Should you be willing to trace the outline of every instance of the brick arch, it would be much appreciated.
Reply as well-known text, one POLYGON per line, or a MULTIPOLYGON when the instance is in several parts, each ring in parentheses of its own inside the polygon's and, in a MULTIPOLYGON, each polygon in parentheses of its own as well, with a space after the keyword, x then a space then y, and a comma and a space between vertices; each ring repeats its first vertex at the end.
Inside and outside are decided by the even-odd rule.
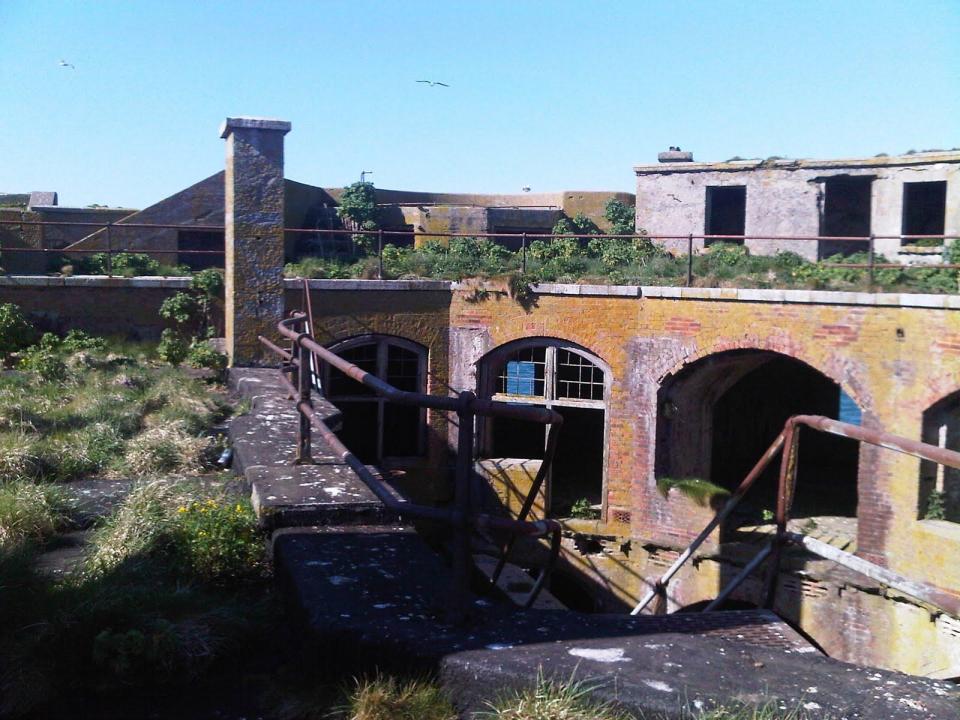
POLYGON ((800 362, 818 372, 837 384, 842 390, 854 400, 863 413, 863 425, 872 425, 874 419, 872 411, 872 396, 855 378, 847 380, 843 360, 834 355, 829 356, 829 362, 824 365, 812 360, 800 345, 785 337, 767 338, 745 337, 701 347, 695 347, 678 359, 675 355, 666 359, 662 366, 654 369, 654 377, 658 388, 663 386, 671 379, 706 358, 732 351, 759 351, 772 352, 800 362))

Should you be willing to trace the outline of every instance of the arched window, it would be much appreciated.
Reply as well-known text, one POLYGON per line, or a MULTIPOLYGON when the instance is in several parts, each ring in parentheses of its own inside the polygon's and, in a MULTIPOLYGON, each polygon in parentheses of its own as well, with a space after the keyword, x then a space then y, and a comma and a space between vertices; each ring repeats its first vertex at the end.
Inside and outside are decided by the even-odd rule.
MULTIPOLYGON (((553 466, 547 492, 550 515, 568 516, 573 512, 584 515, 597 514, 603 507, 606 446, 606 405, 609 383, 609 373, 604 362, 581 347, 563 341, 545 338, 533 338, 501 347, 488 354, 481 363, 481 395, 502 401, 540 404, 558 411, 565 418, 560 443, 553 466)), ((483 454, 489 458, 543 459, 547 432, 542 425, 508 419, 488 419, 482 428, 481 445, 483 454)))
MULTIPOLYGON (((425 409, 390 403, 376 395, 372 390, 324 363, 322 370, 323 386, 326 397, 343 413, 342 428, 338 435, 347 447, 363 462, 376 463, 387 459, 420 456, 425 452, 425 409)), ((403 339, 390 336, 369 335, 351 339, 331 346, 334 353, 401 390, 416 392, 425 392, 427 350, 421 346, 403 339)))
MULTIPOLYGON (((922 461, 920 477, 919 519, 942 520, 960 522, 960 470, 943 466, 929 461, 922 461)), ((943 448, 960 451, 960 390, 940 400, 923 413, 922 428, 922 441, 943 448)))

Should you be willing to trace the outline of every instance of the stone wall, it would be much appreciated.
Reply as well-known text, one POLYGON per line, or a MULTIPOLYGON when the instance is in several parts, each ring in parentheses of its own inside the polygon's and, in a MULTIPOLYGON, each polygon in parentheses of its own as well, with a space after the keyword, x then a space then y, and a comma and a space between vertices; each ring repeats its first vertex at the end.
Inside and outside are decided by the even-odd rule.
MULTIPOLYGON (((853 177, 875 178, 871 184, 871 233, 878 236, 895 236, 901 233, 904 182, 947 181, 945 235, 960 235, 960 156, 956 153, 931 154, 911 156, 836 161, 786 160, 770 162, 676 163, 636 166, 636 224, 651 235, 678 236, 705 234, 706 187, 746 186, 745 235, 761 237, 747 242, 747 247, 758 254, 771 254, 777 251, 793 251, 811 260, 817 260, 819 247, 816 241, 765 240, 762 236, 821 236, 825 178, 853 177)), ((900 239, 877 239, 876 251, 892 259, 899 253, 900 239)), ((670 251, 686 253, 686 239, 661 240, 670 251)), ((703 240, 694 239, 694 249, 703 250, 703 240)))

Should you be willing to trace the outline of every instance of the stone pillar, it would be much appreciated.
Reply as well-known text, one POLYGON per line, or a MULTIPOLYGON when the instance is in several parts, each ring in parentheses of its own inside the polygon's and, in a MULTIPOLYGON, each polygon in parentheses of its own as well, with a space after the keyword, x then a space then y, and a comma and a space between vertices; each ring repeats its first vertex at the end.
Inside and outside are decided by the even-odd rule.
POLYGON ((226 139, 225 208, 225 329, 227 350, 231 365, 257 364, 267 357, 256 336, 276 337, 276 323, 283 319, 284 307, 283 278, 284 248, 284 176, 283 153, 284 136, 291 128, 290 122, 257 118, 227 118, 221 129, 221 137, 226 139))

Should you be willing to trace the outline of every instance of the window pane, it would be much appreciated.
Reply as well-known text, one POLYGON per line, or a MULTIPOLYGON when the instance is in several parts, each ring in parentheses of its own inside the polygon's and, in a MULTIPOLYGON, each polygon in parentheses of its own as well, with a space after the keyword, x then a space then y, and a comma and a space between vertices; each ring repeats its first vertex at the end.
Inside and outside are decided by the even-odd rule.
POLYGON ((421 410, 416 407, 388 403, 384 406, 383 451, 385 457, 409 457, 419 455, 420 451, 419 445, 421 410))
POLYGON ((505 394, 539 397, 545 397, 545 377, 546 347, 541 347, 520 349, 506 360, 499 375, 497 392, 505 394))
POLYGON ((400 390, 415 392, 420 392, 419 373, 420 358, 418 354, 410 350, 394 345, 388 345, 387 352, 387 360, 386 381, 400 390))
POLYGON ((604 400, 604 379, 602 370, 580 355, 569 350, 559 349, 557 355, 555 397, 561 399, 604 400))
MULTIPOLYGON (((329 385, 326 389, 326 395, 330 398, 361 395, 373 395, 373 391, 362 384, 348 377, 335 368, 331 367, 329 385)), ((349 348, 337 353, 342 358, 368 372, 375 375, 377 368, 377 346, 374 342, 349 348)))

